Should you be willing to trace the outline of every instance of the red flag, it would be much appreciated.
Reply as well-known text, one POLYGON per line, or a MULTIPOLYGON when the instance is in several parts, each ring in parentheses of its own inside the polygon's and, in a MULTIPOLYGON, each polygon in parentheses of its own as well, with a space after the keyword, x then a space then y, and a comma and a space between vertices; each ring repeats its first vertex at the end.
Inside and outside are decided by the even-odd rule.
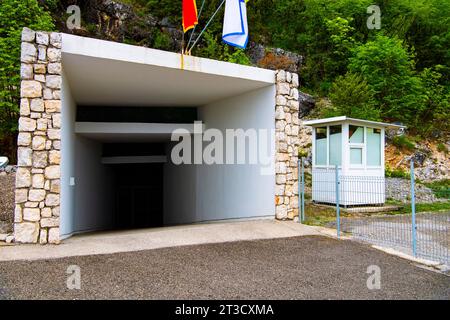
POLYGON ((193 28, 197 23, 198 25, 197 10, 196 1, 194 0, 182 0, 182 21, 183 29, 185 33, 189 30, 193 28))

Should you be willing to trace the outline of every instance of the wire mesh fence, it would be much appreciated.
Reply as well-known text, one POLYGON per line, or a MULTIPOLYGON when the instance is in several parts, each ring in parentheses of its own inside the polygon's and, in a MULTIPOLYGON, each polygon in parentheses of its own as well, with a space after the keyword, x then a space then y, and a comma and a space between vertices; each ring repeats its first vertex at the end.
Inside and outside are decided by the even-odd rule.
POLYGON ((345 175, 337 167, 315 168, 303 168, 300 162, 300 201, 301 215, 303 223, 328 227, 337 229, 337 235, 348 235, 355 239, 381 246, 390 247, 408 254, 450 265, 450 189, 440 185, 434 189, 432 184, 416 183, 412 174, 411 179, 392 179, 379 176, 345 175))

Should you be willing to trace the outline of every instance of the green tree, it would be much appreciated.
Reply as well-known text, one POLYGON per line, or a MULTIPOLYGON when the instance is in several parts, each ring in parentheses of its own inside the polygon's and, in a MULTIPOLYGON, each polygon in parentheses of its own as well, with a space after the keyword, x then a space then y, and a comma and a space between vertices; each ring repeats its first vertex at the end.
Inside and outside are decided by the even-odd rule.
POLYGON ((441 130, 445 132, 450 132, 450 86, 446 86, 442 84, 443 78, 442 74, 438 71, 443 70, 443 66, 438 65, 434 68, 425 68, 420 75, 423 86, 423 93, 425 97, 424 108, 422 108, 423 112, 419 116, 421 125, 418 128, 420 133, 427 135, 434 129, 441 130))
POLYGON ((332 86, 329 97, 331 98, 332 105, 322 111, 322 116, 326 117, 343 116, 347 116, 351 117, 377 121, 381 120, 380 110, 375 105, 373 93, 366 81, 359 75, 348 73, 344 76, 338 77, 332 86))
POLYGON ((15 158, 15 139, 17 128, 18 109, 20 97, 20 60, 21 32, 24 27, 29 27, 35 30, 52 30, 54 26, 50 15, 41 8, 36 0, 2 0, 0 8, 0 141, 0 154, 7 154, 14 162, 15 158))
POLYGON ((350 25, 351 19, 348 20, 340 17, 333 19, 326 19, 325 21, 326 27, 329 33, 332 46, 332 52, 329 59, 327 69, 332 70, 333 74, 341 74, 345 73, 347 67, 348 61, 352 51, 356 45, 356 41, 352 35, 355 29, 350 25))
POLYGON ((198 56, 215 59, 235 63, 246 65, 251 65, 250 61, 243 49, 232 48, 229 46, 218 41, 210 32, 206 31, 203 35, 205 45, 197 49, 196 53, 198 56))
POLYGON ((403 45, 402 41, 396 38, 390 38, 379 34, 375 39, 357 47, 354 51, 354 55, 350 60, 349 71, 361 75, 367 82, 370 88, 373 92, 383 118, 387 120, 396 121, 400 120, 410 125, 415 125, 421 121, 418 116, 422 113, 425 107, 424 103, 425 99, 422 82, 419 76, 415 72, 414 54, 408 51, 403 45))
POLYGON ((450 1, 434 0, 382 0, 378 2, 382 11, 382 29, 385 34, 389 36, 394 36, 407 41, 409 45, 415 48, 416 52, 416 60, 418 69, 430 68, 436 65, 442 65, 441 72, 442 76, 442 80, 449 84, 450 80, 450 5, 450 1))

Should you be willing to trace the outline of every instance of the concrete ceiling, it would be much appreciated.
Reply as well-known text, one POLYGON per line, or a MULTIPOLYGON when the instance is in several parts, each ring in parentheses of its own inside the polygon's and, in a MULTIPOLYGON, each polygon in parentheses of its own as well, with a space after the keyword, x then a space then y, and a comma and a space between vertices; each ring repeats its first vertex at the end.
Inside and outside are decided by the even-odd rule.
POLYGON ((181 55, 163 51, 80 37, 63 35, 63 50, 62 58, 64 75, 67 79, 74 99, 78 105, 108 106, 200 106, 270 85, 274 83, 274 72, 267 70, 193 57, 184 57, 182 69, 181 55))
POLYGON ((81 136, 104 143, 123 142, 171 142, 172 133, 177 129, 182 129, 193 134, 194 130, 194 124, 172 124, 150 123, 110 123, 88 122, 77 122, 75 125, 75 133, 81 136))

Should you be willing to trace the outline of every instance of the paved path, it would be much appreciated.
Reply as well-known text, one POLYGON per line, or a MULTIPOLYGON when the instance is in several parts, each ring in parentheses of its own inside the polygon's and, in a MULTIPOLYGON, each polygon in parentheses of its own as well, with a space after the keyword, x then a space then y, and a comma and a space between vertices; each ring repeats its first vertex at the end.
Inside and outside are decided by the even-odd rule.
POLYGON ((58 259, 31 261, 0 261, 0 299, 132 299, 327 299, 450 299, 450 277, 414 266, 410 261, 395 257, 356 242, 317 236, 298 237, 208 244, 102 255, 70 257, 58 259), (81 290, 68 290, 66 285, 67 277, 67 266, 76 264, 81 269, 81 290), (381 290, 371 290, 367 289, 367 267, 375 264, 381 269, 381 290))
POLYGON ((76 236, 65 240, 59 245, 21 245, 0 247, 0 261, 16 260, 21 259, 31 260, 57 258, 73 256, 104 254, 123 252, 138 251, 160 248, 200 244, 262 239, 280 238, 307 235, 316 235, 320 234, 315 228, 290 221, 282 222, 271 219, 235 221, 199 224, 129 231, 96 233, 76 236))

